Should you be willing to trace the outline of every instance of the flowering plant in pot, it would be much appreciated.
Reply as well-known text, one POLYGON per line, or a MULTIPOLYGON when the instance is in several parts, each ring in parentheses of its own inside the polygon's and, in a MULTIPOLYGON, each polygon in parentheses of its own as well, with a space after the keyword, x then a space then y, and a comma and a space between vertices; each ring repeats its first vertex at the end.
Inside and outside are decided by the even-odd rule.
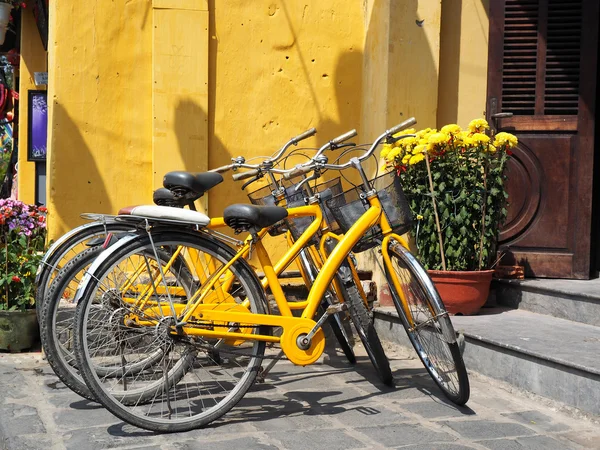
POLYGON ((9 22, 12 20, 11 13, 12 9, 26 8, 26 3, 22 1, 14 0, 0 0, 0 45, 4 43, 5 37, 9 22))
POLYGON ((426 129, 416 132, 410 129, 417 137, 399 140, 392 144, 386 144, 381 153, 387 167, 396 171, 416 219, 412 231, 420 260, 432 277, 450 313, 475 314, 486 301, 492 274, 491 266, 495 263, 498 230, 507 214, 506 203, 508 196, 505 187, 505 168, 511 154, 510 149, 517 145, 517 138, 510 133, 499 133, 491 137, 485 133, 490 128, 484 118, 471 121, 467 130, 462 130, 457 124, 447 125, 440 130, 426 129), (464 294, 472 297, 467 305, 459 298, 464 294))
POLYGON ((0 349, 16 351, 30 347, 39 334, 35 309, 35 279, 37 268, 41 261, 45 247, 46 229, 46 209, 10 199, 0 199, 0 349))

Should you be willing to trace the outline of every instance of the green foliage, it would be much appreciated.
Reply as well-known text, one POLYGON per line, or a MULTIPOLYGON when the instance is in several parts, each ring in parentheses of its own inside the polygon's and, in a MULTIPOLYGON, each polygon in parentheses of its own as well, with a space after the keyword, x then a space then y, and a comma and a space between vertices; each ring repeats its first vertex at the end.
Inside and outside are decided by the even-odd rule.
POLYGON ((413 231, 420 259, 426 268, 440 270, 442 266, 437 229, 432 201, 434 196, 437 206, 447 270, 463 271, 479 269, 480 252, 482 256, 482 269, 488 268, 495 262, 498 229, 506 217, 506 198, 504 169, 509 156, 505 151, 490 152, 487 145, 474 145, 455 150, 450 148, 441 153, 429 155, 433 186, 433 196, 430 190, 426 163, 421 163, 407 166, 397 171, 413 212, 417 218, 413 231))

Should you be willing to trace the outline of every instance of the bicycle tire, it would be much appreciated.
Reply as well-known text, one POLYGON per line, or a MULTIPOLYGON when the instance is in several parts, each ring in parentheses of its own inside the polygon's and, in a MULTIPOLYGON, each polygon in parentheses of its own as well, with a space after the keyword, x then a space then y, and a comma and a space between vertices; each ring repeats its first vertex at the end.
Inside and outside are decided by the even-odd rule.
MULTIPOLYGON (((339 346, 349 363, 353 365, 356 364, 356 357, 349 337, 346 332, 343 319, 340 315, 344 312, 329 316, 326 323, 330 328, 339 346)), ((318 271, 312 257, 306 253, 300 256, 298 264, 303 280, 309 290, 316 277, 318 271), (306 265, 309 267, 304 267, 306 265)), ((325 294, 322 302, 316 313, 322 316, 329 305, 334 305, 336 297, 332 290, 328 290, 325 294)))
MULTIPOLYGON (((185 357, 184 367, 189 373, 178 383, 170 382, 170 368, 166 364, 172 360, 163 359, 163 388, 156 391, 151 402, 124 405, 110 388, 119 388, 119 383, 114 383, 110 386, 103 384, 93 368, 87 346, 87 317, 94 300, 94 294, 98 286, 118 263, 141 249, 148 249, 150 245, 149 237, 141 235, 139 238, 114 248, 112 253, 103 261, 98 263, 93 275, 82 285, 80 298, 81 304, 75 315, 75 353, 83 378, 93 394, 109 411, 121 419, 135 426, 157 432, 181 432, 201 427, 217 419, 229 411, 244 395, 254 382, 261 364, 265 348, 265 342, 251 341, 252 348, 246 363, 241 355, 242 364, 233 372, 213 359, 209 359, 209 365, 205 365, 200 355, 202 349, 198 343, 187 342, 177 333, 173 334, 170 324, 164 337, 168 347, 164 353, 176 357, 174 348, 180 344, 185 349, 191 349, 185 357), (201 383, 202 379, 194 370, 204 370, 212 376, 231 376, 234 381, 228 381, 227 385, 221 382, 210 384, 210 389, 205 390, 210 396, 203 398, 200 387, 191 390, 187 387, 192 381, 201 383), (171 409, 171 402, 186 402, 182 393, 178 398, 178 385, 180 391, 187 395, 187 401, 194 392, 201 397, 188 407, 171 409), (163 415, 162 411, 157 414, 151 412, 152 408, 161 408, 168 405, 169 414, 163 415), (219 400, 217 389, 226 389, 229 385, 234 387, 219 400), (208 401, 214 402, 214 406, 206 407, 208 401), (210 372, 213 365, 220 369, 210 372)), ((172 245, 192 247, 209 255, 224 264, 231 260, 234 250, 202 233, 179 230, 155 231, 152 237, 155 247, 172 245)), ((235 295, 248 300, 252 313, 266 313, 266 295, 256 275, 245 260, 239 258, 229 269, 235 278, 235 295)), ((235 356, 226 359, 226 364, 236 364, 235 356)), ((267 331, 263 327, 259 327, 262 333, 267 331)))
MULTIPOLYGON (((68 348, 69 341, 65 343, 62 336, 72 334, 73 318, 69 318, 68 312, 63 320, 59 321, 59 310, 61 303, 69 303, 64 301, 67 297, 64 292, 75 283, 80 283, 79 275, 84 272, 104 249, 98 246, 89 248, 80 253, 73 258, 61 269, 52 282, 42 309, 40 320, 40 332, 41 342, 48 362, 54 372, 61 381, 75 393, 91 401, 96 401, 80 374, 75 363, 75 357, 68 348)), ((155 360, 160 358, 159 353, 135 366, 127 366, 128 373, 135 373, 144 369, 155 360)), ((184 272, 179 281, 191 291, 193 281, 184 272)), ((119 374, 114 368, 97 367, 98 375, 119 374)), ((127 398, 123 396, 122 401, 127 402, 127 398)), ((167 258, 166 254, 163 258, 167 258)))
POLYGON ((390 268, 386 267, 386 272, 393 301, 402 323, 415 350, 431 377, 447 398, 457 405, 463 405, 469 400, 470 392, 468 376, 453 326, 440 297, 426 271, 412 254, 396 241, 389 241, 388 250, 394 273, 402 288, 403 294, 406 299, 411 317, 416 326, 412 327, 405 313, 400 295, 390 277, 390 268))
POLYGON ((342 295, 346 304, 356 331, 381 381, 388 386, 392 386, 394 382, 392 372, 382 344, 374 325, 372 315, 368 310, 354 283, 348 283, 344 284, 340 278, 340 283, 342 286, 342 295))
POLYGON ((39 319, 45 300, 46 294, 54 278, 62 267, 68 263, 68 261, 78 254, 74 249, 78 246, 92 239, 105 236, 110 232, 119 232, 133 230, 132 226, 124 223, 116 222, 110 222, 106 223, 92 223, 85 224, 72 231, 72 235, 56 247, 51 249, 52 253, 45 258, 43 263, 38 267, 40 272, 37 276, 38 280, 36 288, 36 311, 39 319))

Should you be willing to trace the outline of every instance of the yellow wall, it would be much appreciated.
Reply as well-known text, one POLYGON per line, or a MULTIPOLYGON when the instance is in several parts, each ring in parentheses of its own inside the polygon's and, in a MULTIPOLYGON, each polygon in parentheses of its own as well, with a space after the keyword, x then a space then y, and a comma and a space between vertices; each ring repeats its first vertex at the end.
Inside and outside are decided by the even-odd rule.
POLYGON ((442 13, 440 71, 438 112, 438 125, 457 123, 464 127, 474 118, 482 117, 486 106, 487 69, 489 22, 488 16, 490 0, 443 0, 442 5, 442 13))
MULTIPOLYGON (((227 164, 234 155, 250 157, 270 154, 292 136, 313 126, 319 130, 318 136, 304 143, 314 147, 351 128, 359 128, 359 142, 368 142, 386 128, 414 114, 422 127, 456 121, 465 121, 481 113, 485 100, 487 25, 486 7, 478 0, 450 1, 428 0, 398 2, 387 0, 302 2, 298 0, 217 1, 213 0, 137 0, 118 2, 65 0, 51 3, 49 58, 49 97, 50 107, 48 187, 50 233, 53 238, 80 223, 79 214, 85 211, 113 213, 125 205, 150 201, 152 188, 159 186, 164 172, 175 169, 200 170, 227 164)), ((245 194, 226 175, 226 181, 211 192, 209 214, 219 216, 226 205, 247 200, 245 194)), ((34 183, 22 176, 23 192, 34 183)), ((30 40, 39 41, 36 30, 29 32, 30 40)), ((24 60, 28 43, 24 37, 24 60)))
POLYGON ((27 203, 35 203, 35 163, 27 161, 28 133, 28 90, 43 90, 46 86, 36 86, 34 82, 34 72, 45 72, 47 68, 47 56, 38 32, 33 13, 30 9, 22 9, 22 18, 21 29, 22 37, 21 42, 20 75, 19 90, 20 96, 19 119, 19 144, 18 167, 18 198, 27 203))

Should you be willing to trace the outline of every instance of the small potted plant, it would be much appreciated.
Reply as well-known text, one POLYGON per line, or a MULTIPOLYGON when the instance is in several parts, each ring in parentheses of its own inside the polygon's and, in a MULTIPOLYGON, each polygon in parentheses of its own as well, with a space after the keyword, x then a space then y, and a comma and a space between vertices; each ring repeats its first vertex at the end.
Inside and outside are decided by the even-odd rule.
POLYGON ((441 130, 427 129, 416 132, 410 129, 416 136, 385 145, 381 153, 386 162, 386 166, 396 171, 416 219, 412 232, 420 261, 429 272, 449 312, 456 314, 475 314, 486 301, 493 273, 492 267, 496 260, 497 239, 499 228, 506 216, 506 203, 508 195, 505 189, 505 168, 511 154, 510 149, 517 145, 517 138, 509 133, 499 133, 491 137, 485 133, 490 128, 484 119, 475 119, 470 123, 467 131, 454 124, 445 126, 441 130))
POLYGON ((39 332, 35 308, 35 279, 37 268, 41 261, 45 247, 46 229, 46 208, 33 206, 16 200, 6 199, 0 199, 0 349, 14 351, 30 348, 39 336, 39 332))

